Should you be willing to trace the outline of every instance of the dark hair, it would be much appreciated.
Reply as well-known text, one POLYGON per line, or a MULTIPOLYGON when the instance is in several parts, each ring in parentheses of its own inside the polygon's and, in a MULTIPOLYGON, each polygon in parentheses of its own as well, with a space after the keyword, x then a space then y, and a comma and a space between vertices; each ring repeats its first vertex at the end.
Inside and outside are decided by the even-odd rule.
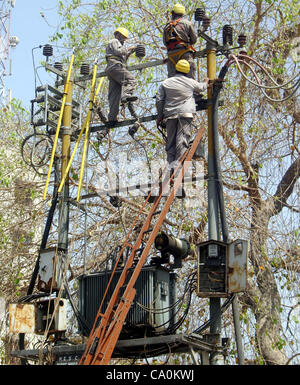
POLYGON ((176 18, 174 17, 179 18, 183 16, 184 15, 178 14, 177 14, 173 11, 170 13, 172 14, 172 18, 176 18))
POLYGON ((185 76, 189 75, 188 74, 177 70, 175 70, 176 74, 181 74, 185 76))

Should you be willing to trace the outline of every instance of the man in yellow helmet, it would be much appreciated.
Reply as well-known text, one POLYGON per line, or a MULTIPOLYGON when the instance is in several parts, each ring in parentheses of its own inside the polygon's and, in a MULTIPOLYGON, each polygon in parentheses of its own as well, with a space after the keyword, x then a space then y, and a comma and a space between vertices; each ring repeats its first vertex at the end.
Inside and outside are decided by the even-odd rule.
POLYGON ((182 59, 177 62, 175 69, 175 75, 163 81, 156 95, 157 119, 157 126, 161 125, 163 119, 166 123, 166 130, 167 136, 166 147, 168 167, 171 172, 176 168, 177 164, 189 146, 191 131, 191 126, 196 109, 194 94, 199 94, 208 88, 211 83, 207 77, 203 82, 199 82, 189 77, 190 65, 187 60, 182 59))
POLYGON ((137 85, 136 78, 127 70, 126 65, 127 60, 131 54, 135 52, 135 46, 129 47, 124 46, 125 41, 129 38, 129 31, 121 26, 114 31, 114 38, 110 40, 106 48, 106 55, 107 65, 105 71, 109 81, 109 89, 108 94, 109 108, 108 121, 112 124, 116 122, 119 113, 120 103, 125 103, 134 101, 138 99, 137 97, 133 95, 137 85))
POLYGON ((172 14, 171 19, 164 28, 163 37, 163 42, 167 49, 168 55, 168 60, 167 65, 169 78, 175 74, 175 67, 178 60, 183 59, 187 60, 190 65, 190 71, 188 76, 195 79, 196 72, 194 60, 194 54, 195 50, 193 47, 197 40, 197 35, 191 22, 184 17, 186 13, 184 5, 179 4, 175 4, 172 10, 172 14))

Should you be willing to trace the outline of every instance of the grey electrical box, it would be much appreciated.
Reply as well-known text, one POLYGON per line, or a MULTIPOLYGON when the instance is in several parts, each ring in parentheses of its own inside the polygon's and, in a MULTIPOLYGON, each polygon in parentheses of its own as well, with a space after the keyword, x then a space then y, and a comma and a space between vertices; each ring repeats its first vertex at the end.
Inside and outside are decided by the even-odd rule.
MULTIPOLYGON (((141 271, 135 285, 136 295, 129 311, 123 327, 120 338, 137 337, 135 338, 153 335, 157 332, 167 333, 169 327, 172 327, 176 320, 175 314, 177 309, 171 306, 177 302, 176 288, 176 274, 161 266, 144 266, 141 271)), ((107 271, 84 275, 79 278, 79 308, 80 312, 87 322, 90 327, 92 327, 109 281, 111 277, 111 271, 107 271)), ((104 301, 101 312, 104 313, 117 283, 123 270, 116 270, 104 301)), ((131 274, 131 269, 128 279, 129 281, 131 274)))
POLYGON ((61 287, 65 265, 65 255, 64 250, 55 247, 41 250, 40 251, 40 257, 37 287, 40 291, 49 293, 54 291, 58 291, 61 287))
POLYGON ((36 305, 37 306, 36 329, 36 334, 42 334, 46 331, 49 333, 53 333, 67 330, 67 305, 69 301, 63 298, 53 298, 39 301, 36 305))
POLYGON ((201 297, 226 297, 232 293, 241 292, 247 290, 247 267, 248 245, 248 241, 238 239, 230 243, 226 243, 221 241, 212 240, 199 244, 197 248, 198 256, 198 265, 197 294, 201 297))
POLYGON ((67 330, 67 299, 52 298, 50 299, 41 300, 35 303, 17 303, 9 305, 9 329, 11 333, 45 334, 44 333, 46 329, 48 333, 53 333, 67 330))

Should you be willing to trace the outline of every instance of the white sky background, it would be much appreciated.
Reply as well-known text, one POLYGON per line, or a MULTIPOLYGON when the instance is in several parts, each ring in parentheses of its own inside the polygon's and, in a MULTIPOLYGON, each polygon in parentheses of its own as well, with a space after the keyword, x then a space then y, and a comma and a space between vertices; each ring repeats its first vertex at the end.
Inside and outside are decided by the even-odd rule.
MULTIPOLYGON (((12 61, 12 75, 5 78, 5 86, 6 90, 11 89, 13 98, 22 100, 24 108, 30 108, 30 100, 34 98, 35 93, 34 72, 32 57, 32 48, 49 43, 48 37, 56 32, 58 23, 57 4, 57 0, 16 0, 15 7, 11 9, 11 19, 10 36, 17 36, 19 39, 19 43, 16 48, 10 50, 10 58, 12 61), (45 17, 40 14, 43 13, 45 17)), ((36 59, 37 66, 42 57, 40 51, 35 49, 36 59)))

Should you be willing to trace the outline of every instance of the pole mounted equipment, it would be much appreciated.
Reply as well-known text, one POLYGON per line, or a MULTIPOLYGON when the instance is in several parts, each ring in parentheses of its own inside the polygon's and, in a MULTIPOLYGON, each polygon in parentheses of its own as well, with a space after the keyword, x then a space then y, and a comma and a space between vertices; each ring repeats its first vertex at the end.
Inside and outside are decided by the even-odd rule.
POLYGON ((53 56, 53 48, 50 44, 46 44, 43 48, 43 55, 47 57, 45 58, 48 58, 52 56, 53 56))
POLYGON ((222 34, 223 38, 223 45, 225 46, 227 44, 231 46, 233 43, 233 28, 232 26, 227 24, 223 26, 222 34))
POLYGON ((60 71, 63 71, 63 64, 60 62, 55 62, 54 64, 54 68, 60 71))
POLYGON ((247 40, 247 39, 246 35, 242 34, 241 33, 238 37, 238 44, 241 48, 242 47, 246 44, 247 40))
POLYGON ((136 55, 138 58, 142 58, 145 57, 146 53, 145 47, 143 45, 139 44, 136 47, 135 51, 136 55))
POLYGON ((90 73, 90 65, 87 63, 82 63, 81 67, 80 68, 80 74, 83 75, 89 75, 90 73))
MULTIPOLYGON (((183 238, 177 238, 173 236, 168 235, 164 232, 160 232, 156 237, 154 242, 155 248, 161 252, 162 258, 162 263, 169 263, 169 258, 171 254, 174 258, 173 268, 182 268, 182 259, 185 259, 189 255, 191 255, 194 249, 190 242, 183 238)), ((159 259, 155 259, 156 262, 159 262, 159 259)))

